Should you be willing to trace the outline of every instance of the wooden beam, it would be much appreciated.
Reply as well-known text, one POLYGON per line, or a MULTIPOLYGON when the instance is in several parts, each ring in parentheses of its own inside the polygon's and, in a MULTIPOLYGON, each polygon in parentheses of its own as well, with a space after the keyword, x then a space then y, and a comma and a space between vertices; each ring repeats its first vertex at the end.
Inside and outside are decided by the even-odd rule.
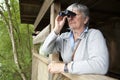
POLYGON ((42 56, 41 55, 34 52, 33 53, 33 57, 35 57, 38 61, 42 61, 43 63, 48 65, 49 61, 50 60, 46 57, 42 56))
MULTIPOLYGON (((59 12, 61 7, 60 6, 60 2, 59 1, 54 3, 51 5, 51 7, 50 20, 51 28, 51 32, 55 26, 55 19, 58 14, 58 12, 59 12)), ((49 57, 51 61, 54 60, 59 59, 59 55, 57 54, 58 55, 54 54, 50 54, 52 55, 49 55, 49 57)))
POLYGON ((33 44, 38 44, 44 42, 44 41, 50 32, 50 25, 49 25, 41 31, 34 39, 33 37, 33 44))
POLYGON ((41 4, 37 4, 29 3, 21 3, 21 6, 25 6, 36 7, 40 7, 41 4))
POLYGON ((34 21, 28 20, 21 20, 21 23, 26 24, 32 24, 33 26, 34 21))
POLYGON ((67 73, 61 73, 70 79, 71 80, 119 80, 108 76, 102 75, 96 75, 92 74, 86 75, 75 75, 67 73))
POLYGON ((59 12, 61 7, 60 4, 60 2, 56 2, 51 5, 51 9, 50 18, 51 29, 52 31, 55 26, 55 19, 59 12))
POLYGON ((36 19, 34 24, 35 28, 36 28, 42 19, 46 12, 49 8, 51 4, 52 4, 54 0, 45 0, 42 6, 36 19))
POLYGON ((36 18, 36 15, 33 14, 33 15, 22 14, 21 17, 27 17, 32 18, 36 18))
POLYGON ((29 19, 22 19, 22 21, 32 21, 33 22, 35 20, 29 19))
POLYGON ((33 4, 40 5, 41 2, 42 4, 44 0, 19 0, 19 3, 22 4, 26 3, 27 4, 33 4))

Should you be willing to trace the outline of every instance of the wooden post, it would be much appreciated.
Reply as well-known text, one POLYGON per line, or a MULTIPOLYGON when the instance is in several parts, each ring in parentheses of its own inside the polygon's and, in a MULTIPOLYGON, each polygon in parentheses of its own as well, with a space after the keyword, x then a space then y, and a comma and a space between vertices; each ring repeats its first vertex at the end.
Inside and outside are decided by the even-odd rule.
POLYGON ((55 19, 58 14, 60 10, 60 3, 58 1, 54 3, 51 5, 51 10, 50 19, 51 29, 52 31, 55 26, 55 19))
MULTIPOLYGON (((60 10, 60 3, 58 2, 56 2, 52 4, 51 7, 50 20, 51 27, 51 31, 54 29, 55 25, 55 19, 58 14, 58 13, 60 10)), ((49 60, 52 61, 58 61, 59 59, 59 55, 57 54, 50 54, 49 56, 49 60)), ((53 76, 50 72, 49 74, 49 79, 47 80, 53 80, 53 76)))
MULTIPOLYGON (((60 10, 60 3, 58 2, 56 2, 52 4, 51 7, 50 22, 51 26, 51 31, 54 29, 55 25, 55 19, 58 14, 60 10)), ((57 60, 58 58, 58 54, 50 54, 49 56, 50 60, 57 60)))

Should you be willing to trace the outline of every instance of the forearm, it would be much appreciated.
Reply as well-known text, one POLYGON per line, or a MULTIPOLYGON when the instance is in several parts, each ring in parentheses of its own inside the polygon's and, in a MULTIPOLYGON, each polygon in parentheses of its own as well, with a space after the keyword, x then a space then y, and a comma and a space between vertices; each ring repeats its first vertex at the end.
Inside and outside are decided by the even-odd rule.
POLYGON ((108 60, 103 60, 99 58, 97 59, 98 58, 90 60, 79 61, 77 62, 78 61, 72 62, 71 61, 68 65, 68 69, 69 73, 76 74, 106 74, 106 73, 108 69, 108 60))

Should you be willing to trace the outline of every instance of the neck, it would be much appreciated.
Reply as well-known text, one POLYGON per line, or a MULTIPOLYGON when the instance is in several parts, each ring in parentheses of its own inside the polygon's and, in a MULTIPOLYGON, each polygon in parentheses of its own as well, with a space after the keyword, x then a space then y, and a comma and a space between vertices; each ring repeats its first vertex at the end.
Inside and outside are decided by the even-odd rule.
POLYGON ((84 27, 79 29, 73 30, 74 41, 75 40, 76 41, 84 30, 85 28, 84 27))

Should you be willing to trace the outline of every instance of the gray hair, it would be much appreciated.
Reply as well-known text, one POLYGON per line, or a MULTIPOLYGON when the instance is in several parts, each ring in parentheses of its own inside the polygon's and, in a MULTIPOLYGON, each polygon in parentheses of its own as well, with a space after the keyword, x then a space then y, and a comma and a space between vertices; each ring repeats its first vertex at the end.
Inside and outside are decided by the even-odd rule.
POLYGON ((70 6, 68 6, 67 10, 71 9, 72 10, 74 8, 78 10, 78 11, 83 13, 84 17, 89 17, 89 11, 88 7, 82 4, 76 3, 71 4, 70 6))

